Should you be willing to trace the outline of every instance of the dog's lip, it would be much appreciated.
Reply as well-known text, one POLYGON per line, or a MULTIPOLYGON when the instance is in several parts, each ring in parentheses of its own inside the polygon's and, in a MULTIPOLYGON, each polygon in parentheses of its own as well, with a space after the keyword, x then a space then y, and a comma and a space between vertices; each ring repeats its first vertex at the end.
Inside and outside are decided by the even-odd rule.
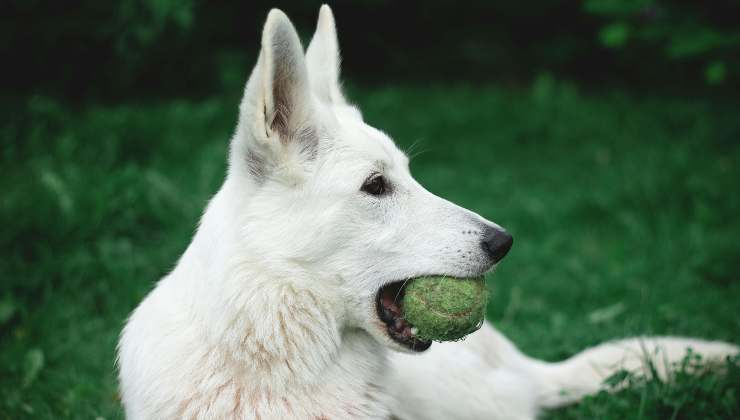
POLYGON ((386 333, 395 342, 410 350, 417 352, 421 352, 426 350, 432 345, 431 341, 423 340, 415 336, 414 327, 403 318, 402 303, 404 287, 408 282, 408 280, 389 282, 379 289, 376 295, 376 308, 378 317, 386 327, 386 333))

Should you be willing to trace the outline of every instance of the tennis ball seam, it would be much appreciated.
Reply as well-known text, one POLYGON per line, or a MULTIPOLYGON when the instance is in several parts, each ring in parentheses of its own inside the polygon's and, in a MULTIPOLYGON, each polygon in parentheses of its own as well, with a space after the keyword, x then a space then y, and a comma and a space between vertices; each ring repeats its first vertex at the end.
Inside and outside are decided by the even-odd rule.
POLYGON ((429 300, 425 300, 422 296, 416 294, 415 298, 422 302, 425 306, 425 310, 433 313, 442 317, 451 318, 461 318, 466 317, 472 313, 476 309, 475 305, 471 305, 468 309, 462 312, 453 313, 449 312, 441 312, 435 309, 430 307, 430 303, 429 300))

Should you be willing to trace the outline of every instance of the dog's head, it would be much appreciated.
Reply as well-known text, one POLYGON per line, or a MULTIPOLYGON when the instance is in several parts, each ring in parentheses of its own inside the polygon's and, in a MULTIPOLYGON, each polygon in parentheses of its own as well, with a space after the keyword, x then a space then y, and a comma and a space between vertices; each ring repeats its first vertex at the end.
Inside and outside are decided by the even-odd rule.
POLYGON ((432 194, 415 181, 409 172, 408 159, 385 133, 366 124, 360 112, 343 97, 339 81, 339 52, 333 15, 328 6, 322 6, 316 32, 305 55, 295 30, 287 16, 277 9, 269 13, 262 37, 262 47, 257 64, 247 83, 240 109, 239 123, 231 145, 228 180, 249 199, 240 200, 245 247, 252 255, 280 265, 289 265, 309 274, 323 289, 330 288, 342 304, 337 313, 344 327, 364 329, 382 343, 399 350, 425 350, 430 344, 414 338, 409 327, 383 310, 383 294, 399 292, 403 281, 425 275, 443 275, 455 277, 481 276, 493 267, 511 248, 512 238, 498 225, 432 194))

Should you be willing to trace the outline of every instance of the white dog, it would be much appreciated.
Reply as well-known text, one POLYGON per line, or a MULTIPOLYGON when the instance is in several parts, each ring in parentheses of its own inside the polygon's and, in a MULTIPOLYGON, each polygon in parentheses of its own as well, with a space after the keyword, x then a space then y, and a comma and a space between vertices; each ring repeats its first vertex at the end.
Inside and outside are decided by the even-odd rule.
POLYGON ((408 160, 386 134, 365 124, 359 111, 345 100, 340 89, 338 47, 332 11, 322 6, 317 29, 305 55, 293 25, 280 10, 270 11, 263 32, 261 53, 245 89, 236 130, 231 141, 228 176, 208 206, 195 237, 173 271, 163 278, 132 314, 121 336, 118 358, 123 405, 129 419, 502 419, 533 419, 540 408, 568 403, 599 389, 601 380, 620 367, 638 370, 647 354, 678 361, 688 346, 710 358, 738 352, 729 344, 672 338, 628 340, 598 346, 561 363, 550 364, 526 357, 489 325, 462 342, 431 345, 415 337, 410 326, 384 312, 394 299, 383 299, 400 288, 400 281, 430 274, 463 277, 484 275, 507 253, 512 237, 497 225, 426 191, 409 173, 408 160))

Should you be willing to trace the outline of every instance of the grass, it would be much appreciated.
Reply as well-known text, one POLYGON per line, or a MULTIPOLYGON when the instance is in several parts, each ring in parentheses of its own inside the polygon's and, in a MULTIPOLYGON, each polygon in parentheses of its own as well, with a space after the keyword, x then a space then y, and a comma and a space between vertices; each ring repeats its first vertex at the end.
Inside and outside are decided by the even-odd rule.
POLYGON ((551 419, 595 419, 614 420, 631 418, 640 419, 733 419, 738 417, 738 400, 737 391, 740 387, 740 359, 734 357, 721 366, 703 361, 699 355, 690 353, 675 367, 670 381, 658 379, 655 366, 649 363, 647 375, 638 375, 624 371, 617 372, 605 381, 608 389, 586 398, 580 403, 552 415, 551 419), (614 392, 618 392, 615 398, 614 392))
MULTIPOLYGON (((496 274, 488 279, 492 290, 488 318, 528 354, 555 361, 603 340, 639 334, 674 334, 740 342, 740 249, 737 238, 740 234, 740 122, 736 105, 611 93, 582 94, 573 85, 542 77, 528 88, 452 87, 355 89, 352 96, 362 106, 366 120, 390 133, 403 148, 415 148, 412 171, 426 187, 505 226, 516 237, 514 248, 496 274)), ((72 110, 51 99, 36 97, 21 103, 3 103, 3 115, 12 117, 0 129, 3 144, 0 212, 2 257, 0 269, 0 418, 121 418, 113 363, 116 340, 124 319, 160 276, 170 269, 187 244, 207 199, 215 192, 224 176, 227 141, 235 125, 237 97, 138 105, 100 106, 72 110)), ((631 386, 613 395, 598 394, 578 405, 546 414, 549 419, 622 418, 740 418, 738 391, 740 368, 731 362, 724 373, 678 374, 674 382, 664 383, 654 379, 623 378, 631 386)))

